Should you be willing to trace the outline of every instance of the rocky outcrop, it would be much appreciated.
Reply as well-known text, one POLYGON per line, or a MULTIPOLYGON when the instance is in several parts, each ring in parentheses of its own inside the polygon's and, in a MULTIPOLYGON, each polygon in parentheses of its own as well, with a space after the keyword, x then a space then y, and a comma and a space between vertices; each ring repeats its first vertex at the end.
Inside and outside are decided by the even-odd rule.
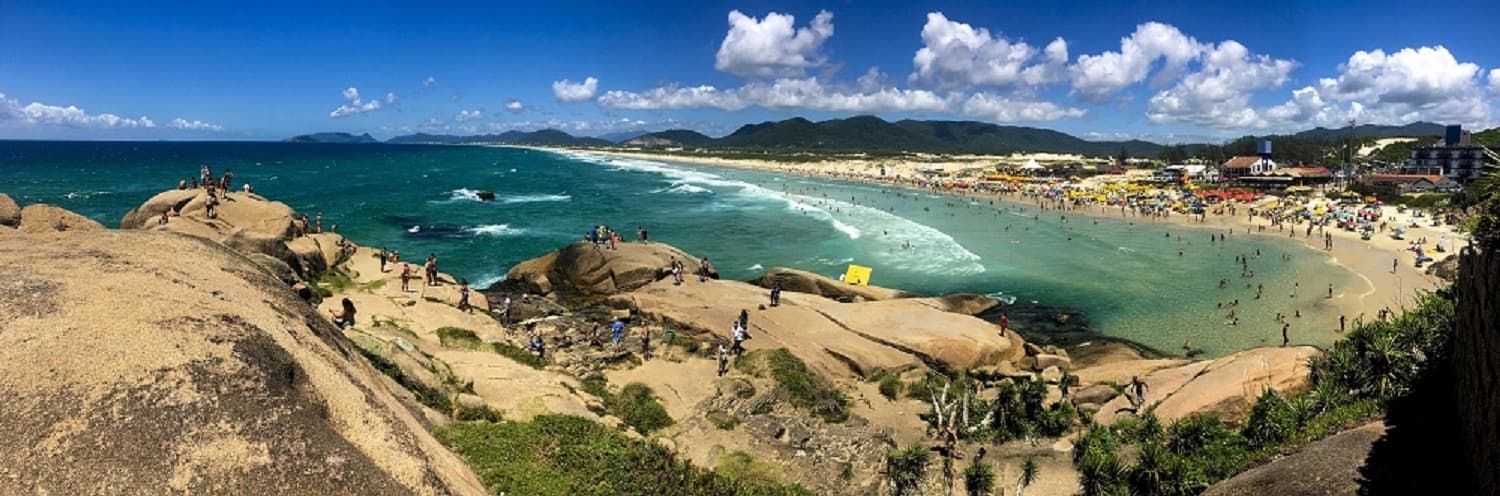
MULTIPOLYGON (((1233 420, 1245 418, 1257 397, 1267 388, 1286 394, 1303 391, 1310 387, 1308 361, 1321 353, 1317 348, 1303 346, 1280 348, 1257 348, 1216 359, 1157 369, 1144 374, 1138 374, 1147 386, 1141 408, 1154 407, 1154 412, 1161 421, 1170 423, 1194 413, 1207 413, 1233 420)), ((1140 411, 1131 395, 1121 395, 1103 405, 1094 420, 1099 423, 1111 424, 1123 413, 1140 411)), ((1091 377, 1087 369, 1076 372, 1081 378, 1091 377)), ((1126 386, 1130 378, 1125 378, 1116 385, 1126 386)), ((1153 361, 1148 365, 1155 367, 1160 361, 1153 361)))
POLYGON ((8 195, 0 193, 0 227, 16 228, 20 225, 21 215, 21 209, 15 201, 8 195))
POLYGON ((0 412, 0 494, 192 493, 209 494, 485 494, 485 490, 463 462, 438 443, 336 328, 261 267, 222 246, 189 237, 130 231, 70 232, 0 236, 0 265, 8 269, 0 290, 0 394, 7 400, 0 412))
POLYGON ((788 291, 816 295, 844 302, 857 301, 876 301, 915 296, 902 291, 872 286, 861 286, 844 283, 831 278, 805 271, 778 267, 766 271, 764 275, 752 282, 761 287, 769 289, 780 283, 783 290, 788 291))
POLYGON ((1374 422, 1311 443, 1295 453, 1247 471, 1209 487, 1203 494, 1207 496, 1296 495, 1360 495, 1361 479, 1360 469, 1365 463, 1374 443, 1386 433, 1386 426, 1381 422, 1374 422))
POLYGON ((948 312, 921 299, 901 299, 844 304, 821 296, 791 292, 783 293, 781 306, 761 308, 768 303, 767 289, 740 281, 688 281, 679 286, 666 279, 632 292, 612 296, 609 303, 702 339, 729 343, 731 324, 742 309, 748 312, 751 339, 746 348, 786 348, 816 370, 833 378, 865 375, 919 364, 952 371, 1018 361, 1024 353, 1017 338, 1000 335, 994 326, 971 316, 948 312))
MULTIPOLYGON (((588 295, 608 295, 634 290, 670 276, 671 261, 675 258, 684 264, 684 278, 696 281, 700 260, 669 245, 657 243, 619 243, 614 250, 580 241, 569 245, 555 252, 520 263, 509 271, 507 278, 521 285, 526 292, 543 295, 558 293, 588 295)), ((715 270, 710 276, 716 280, 719 276, 715 270)))
POLYGON ((309 278, 333 266, 338 258, 337 243, 344 238, 330 232, 300 236, 297 227, 297 213, 284 203, 271 201, 252 193, 232 192, 224 195, 214 218, 209 218, 206 209, 206 191, 201 189, 168 190, 156 195, 125 215, 121 222, 121 229, 165 230, 196 236, 223 244, 245 254, 262 254, 286 263, 302 277, 309 278), (161 223, 162 213, 177 212, 176 216, 169 216, 165 224, 161 223))
POLYGON ((96 231, 105 229, 102 224, 83 216, 61 208, 44 204, 32 204, 20 210, 18 228, 21 232, 34 233, 39 233, 69 231, 96 231))

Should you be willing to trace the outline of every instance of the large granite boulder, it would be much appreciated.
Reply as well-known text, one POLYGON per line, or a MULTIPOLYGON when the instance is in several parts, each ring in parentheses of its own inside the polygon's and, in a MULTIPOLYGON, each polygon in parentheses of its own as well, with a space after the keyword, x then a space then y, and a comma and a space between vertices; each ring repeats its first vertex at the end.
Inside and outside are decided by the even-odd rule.
POLYGON ((742 310, 747 311, 751 338, 746 348, 786 348, 816 370, 832 378, 865 377, 877 371, 924 365, 949 371, 1013 363, 1025 354, 1016 335, 1001 335, 993 325, 972 316, 944 311, 924 299, 901 299, 852 303, 842 303, 822 296, 788 292, 783 294, 781 306, 761 308, 769 302, 766 288, 738 281, 689 281, 680 286, 667 279, 630 292, 614 295, 608 300, 611 304, 701 339, 728 343, 732 324, 742 310))
POLYGON ((104 229, 103 225, 91 219, 64 209, 50 205, 42 204, 34 204, 21 209, 18 230, 29 233, 39 233, 69 231, 96 231, 104 229))
POLYGON ((8 195, 0 193, 0 227, 6 227, 15 228, 20 225, 21 215, 21 209, 15 201, 8 195))
POLYGON ((806 271, 778 267, 766 271, 763 276, 751 282, 761 287, 769 289, 780 283, 783 290, 820 296, 841 301, 877 301, 912 296, 911 294, 897 290, 871 286, 862 286, 849 284, 827 277, 806 271))
POLYGON ((165 191, 156 195, 125 215, 121 222, 121 229, 162 230, 186 234, 221 243, 245 254, 263 254, 285 262, 305 278, 310 278, 333 266, 337 258, 329 258, 330 253, 337 254, 337 242, 343 238, 335 234, 309 234, 301 237, 295 228, 296 212, 283 203, 270 201, 258 195, 234 191, 224 196, 213 219, 208 217, 206 207, 206 191, 199 189, 165 191), (165 225, 160 221, 162 213, 176 211, 178 216, 169 217, 165 225))
MULTIPOLYGON (((1268 388, 1287 395, 1310 388, 1308 361, 1322 353, 1317 348, 1304 346, 1277 348, 1254 348, 1210 361, 1200 361, 1155 370, 1140 376, 1147 386, 1143 406, 1155 406, 1154 412, 1161 421, 1170 423, 1194 413, 1208 413, 1232 420, 1240 420, 1247 416, 1256 399, 1268 388)), ((1107 425, 1113 423, 1120 413, 1134 410, 1131 395, 1121 395, 1105 404, 1095 418, 1096 422, 1107 425)), ((1126 387, 1130 378, 1115 383, 1126 387)), ((1079 370, 1080 378, 1088 377, 1085 370, 1079 370)))
POLYGON ((1376 421, 1311 443, 1294 453, 1246 471, 1209 487, 1203 494, 1207 496, 1301 495, 1353 496, 1361 493, 1362 479, 1361 470, 1375 442, 1385 435, 1386 427, 1383 422, 1376 421))
POLYGON ((8 269, 0 291, 0 395, 7 399, 0 411, 0 494, 350 494, 431 495, 488 493, 469 468, 429 434, 422 423, 336 328, 263 268, 221 245, 190 237, 138 231, 70 232, 0 236, 0 265, 8 269))
MULTIPOLYGON (((608 295, 634 290, 670 276, 671 262, 674 258, 684 263, 684 280, 694 280, 701 260, 671 246, 659 243, 621 243, 613 250, 586 242, 576 242, 550 254, 520 263, 507 273, 507 279, 518 281, 525 291, 535 294, 569 293, 587 295, 608 295)), ((719 276, 715 270, 710 276, 716 280, 719 276)))

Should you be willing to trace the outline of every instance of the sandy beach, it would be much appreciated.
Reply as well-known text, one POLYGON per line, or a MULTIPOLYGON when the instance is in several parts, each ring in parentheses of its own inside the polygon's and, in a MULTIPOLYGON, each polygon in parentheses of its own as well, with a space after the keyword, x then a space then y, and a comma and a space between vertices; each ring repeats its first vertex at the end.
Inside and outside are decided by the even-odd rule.
MULTIPOLYGON (((1432 227, 1430 221, 1408 229, 1403 240, 1394 239, 1388 230, 1363 240, 1358 233, 1339 229, 1329 229, 1334 241, 1329 262, 1351 271, 1365 282, 1364 288, 1335 288, 1333 302, 1348 319, 1351 328, 1359 319, 1372 320, 1384 309, 1397 310, 1409 305, 1418 291, 1432 291, 1444 285, 1441 280, 1413 266, 1414 255, 1408 248, 1411 240, 1427 237, 1429 249, 1438 239, 1447 238, 1449 253, 1455 252, 1468 242, 1450 226, 1432 227)), ((842 159, 823 162, 779 162, 679 154, 624 151, 589 151, 598 154, 624 158, 670 161, 720 167, 741 168, 773 173, 882 184, 898 187, 914 188, 909 182, 923 176, 923 171, 939 170, 949 172, 975 168, 989 168, 1002 161, 1011 162, 1021 157, 1009 156, 960 156, 941 160, 901 159, 862 160, 842 159)), ((1201 222, 1194 216, 1139 217, 1143 225, 1162 223, 1228 233, 1230 237, 1247 235, 1266 236, 1284 236, 1301 241, 1313 249, 1322 250, 1322 232, 1315 229, 1310 237, 1305 234, 1305 226, 1290 226, 1288 230, 1278 230, 1267 218, 1208 213, 1201 222)), ((934 189, 929 191, 977 199, 990 199, 1035 206, 1037 202, 1017 195, 934 189)), ((1409 226, 1413 212, 1402 214, 1393 206, 1384 206, 1382 220, 1393 226, 1409 226)), ((1119 217, 1119 210, 1109 206, 1093 205, 1074 209, 1069 212, 1098 217, 1119 217)), ((1302 288, 1306 291, 1321 292, 1325 288, 1302 288)), ((1039 159, 1067 159, 1047 156, 1039 159)))

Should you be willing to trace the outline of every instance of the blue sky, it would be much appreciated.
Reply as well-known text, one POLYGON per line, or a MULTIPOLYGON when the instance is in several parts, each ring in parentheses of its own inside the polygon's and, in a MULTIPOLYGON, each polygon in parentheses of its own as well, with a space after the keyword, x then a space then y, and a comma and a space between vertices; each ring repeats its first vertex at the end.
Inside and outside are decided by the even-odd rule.
POLYGON ((552 127, 583 135, 683 127, 720 135, 746 123, 800 116, 819 119, 871 113, 887 118, 959 119, 1044 127, 1093 138, 1140 137, 1166 142, 1292 130, 1346 122, 1402 123, 1418 119, 1491 128, 1500 118, 1500 9, 1477 1, 1445 5, 1404 2, 1005 2, 941 3, 875 2, 660 2, 407 4, 153 2, 145 4, 0 0, 0 138, 99 139, 274 139, 314 131, 369 132, 381 138, 413 132, 471 133, 552 127))

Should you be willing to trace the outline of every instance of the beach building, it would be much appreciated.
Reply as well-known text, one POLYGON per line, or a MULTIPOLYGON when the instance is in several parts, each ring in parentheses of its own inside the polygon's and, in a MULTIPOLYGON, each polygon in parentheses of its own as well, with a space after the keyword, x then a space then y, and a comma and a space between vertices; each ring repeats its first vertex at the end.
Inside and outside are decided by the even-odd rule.
POLYGON ((1223 180, 1234 182, 1243 177, 1275 170, 1279 167, 1271 158, 1272 154, 1272 145, 1270 140, 1261 140, 1257 145, 1257 156, 1237 156, 1230 159, 1221 166, 1221 175, 1223 180))
POLYGON ((1443 142, 1434 146, 1414 148, 1406 164, 1399 171, 1404 175, 1443 176, 1461 185, 1467 184, 1478 178, 1486 158, 1485 147, 1472 144, 1470 140, 1470 133, 1458 125, 1447 126, 1443 142))
POLYGON ((1179 183, 1185 180, 1197 181, 1212 180, 1217 178, 1217 174, 1204 165, 1177 164, 1167 166, 1157 170, 1153 176, 1153 180, 1157 182, 1168 183, 1179 183))
POLYGON ((1325 167, 1282 167, 1240 177, 1240 181, 1248 185, 1255 185, 1270 188, 1285 188, 1295 186, 1315 186, 1325 184, 1333 180, 1335 176, 1325 167))
POLYGON ((1384 174, 1371 174, 1362 181, 1363 185, 1379 193, 1393 196, 1398 195, 1431 192, 1455 192, 1463 188, 1460 184, 1450 178, 1440 175, 1384 174))

